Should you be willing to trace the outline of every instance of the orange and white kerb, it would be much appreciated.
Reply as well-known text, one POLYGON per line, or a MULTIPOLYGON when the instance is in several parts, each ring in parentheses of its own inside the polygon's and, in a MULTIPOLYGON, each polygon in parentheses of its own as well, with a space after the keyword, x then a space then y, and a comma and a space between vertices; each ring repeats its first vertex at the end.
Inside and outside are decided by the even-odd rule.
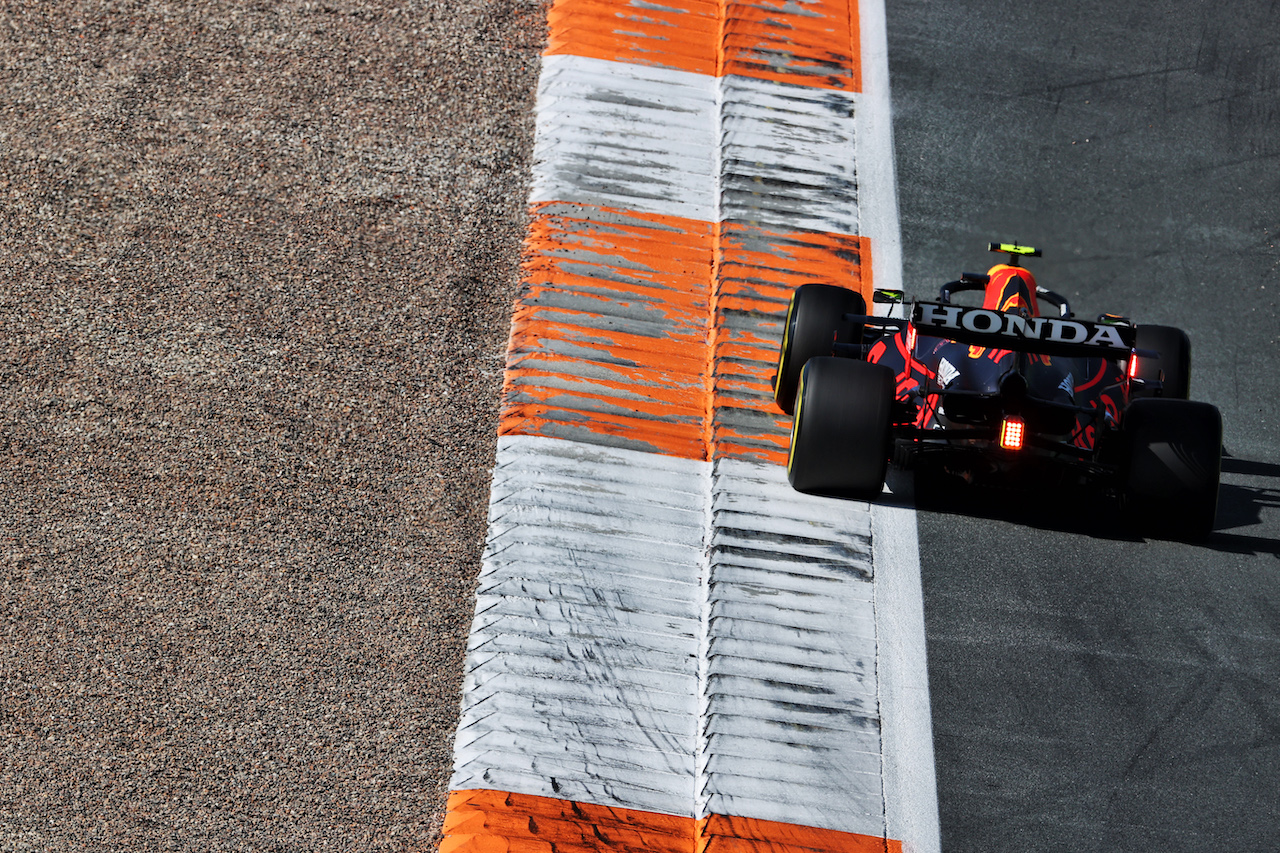
POLYGON ((790 291, 815 280, 871 292, 872 280, 892 289, 899 278, 881 6, 842 2, 642 2, 638 0, 562 0, 553 3, 540 83, 524 287, 512 324, 486 547, 469 643, 443 851, 540 850, 698 851, 715 849, 789 851, 938 849, 926 694, 881 650, 923 647, 918 613, 882 587, 876 555, 891 549, 867 504, 829 501, 792 492, 784 474, 789 421, 772 404, 773 369, 790 291))

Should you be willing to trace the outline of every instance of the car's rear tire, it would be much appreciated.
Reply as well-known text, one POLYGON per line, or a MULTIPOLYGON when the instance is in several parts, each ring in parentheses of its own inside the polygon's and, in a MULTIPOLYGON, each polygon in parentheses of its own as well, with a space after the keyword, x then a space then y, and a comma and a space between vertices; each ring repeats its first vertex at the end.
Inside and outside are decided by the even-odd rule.
POLYGON ((862 327, 845 320, 845 314, 865 315, 866 311, 865 299, 858 292, 830 285, 812 283, 799 286, 793 293, 789 305, 774 383, 774 399, 779 408, 787 414, 793 413, 801 372, 810 358, 832 355, 834 342, 861 343, 862 327))
POLYGON ((890 450, 890 416, 894 393, 895 374, 889 367, 856 360, 819 356, 808 361, 801 374, 788 463, 788 478, 794 488, 802 492, 868 500, 874 499, 882 491, 890 450))
POLYGON ((1221 464, 1222 421, 1218 409, 1207 403, 1173 399, 1140 399, 1132 403, 1123 414, 1121 434, 1124 470, 1124 500, 1128 515, 1141 531, 1180 540, 1200 540, 1212 531, 1216 512, 1221 464))
POLYGON ((1144 358, 1140 356, 1136 378, 1148 381, 1160 381, 1163 372, 1162 386, 1158 391, 1151 388, 1137 388, 1134 396, 1138 398, 1160 397, 1187 400, 1190 396, 1191 346, 1189 336, 1179 328, 1155 325, 1138 325, 1136 329, 1136 348, 1160 352, 1159 358, 1144 358))

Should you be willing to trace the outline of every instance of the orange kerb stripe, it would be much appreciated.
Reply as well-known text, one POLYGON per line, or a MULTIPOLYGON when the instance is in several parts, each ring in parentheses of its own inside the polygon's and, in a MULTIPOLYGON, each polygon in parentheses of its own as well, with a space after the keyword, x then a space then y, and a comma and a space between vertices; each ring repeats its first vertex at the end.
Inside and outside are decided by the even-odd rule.
POLYGON ((549 37, 546 55, 564 54, 683 70, 708 75, 717 74, 721 8, 720 0, 665 0, 661 4, 637 0, 557 0, 548 14, 549 37))
POLYGON ((901 842, 876 837, 747 818, 713 815, 701 820, 620 808, 613 808, 542 797, 486 790, 465 790, 450 793, 440 853, 585 853, 589 851, 611 850, 624 853, 762 853, 901 853, 901 842))
POLYGON ((586 432, 611 437, 616 444, 693 459, 707 458, 707 349, 714 229, 707 222, 554 202, 533 208, 524 264, 526 291, 517 304, 510 339, 500 434, 566 437, 586 432))
POLYGON ((698 843, 695 853, 820 853, 901 853, 901 842, 880 837, 739 817, 712 815, 700 822, 698 843))
POLYGON ((787 302, 794 286, 814 280, 854 288, 870 298, 869 243, 865 237, 813 232, 778 233, 730 222, 716 227, 700 221, 564 203, 544 203, 533 208, 524 266, 526 291, 515 308, 509 349, 500 434, 576 437, 592 433, 618 445, 694 459, 708 459, 708 443, 714 442, 714 454, 784 464, 789 423, 772 403, 772 378, 787 302), (711 289, 714 277, 716 290, 713 329, 711 289))
MULTIPOLYGON (((862 236, 821 232, 771 232, 754 226, 727 223, 722 226, 718 276, 723 283, 721 297, 728 296, 749 299, 755 286, 772 286, 785 288, 788 299, 792 288, 808 282, 817 281, 858 289, 870 305, 872 289, 869 240, 862 236)), ((771 290, 760 307, 770 307, 777 290, 771 290)))
POLYGON ((803 85, 861 92, 860 39, 857 0, 757 0, 753 3, 729 2, 724 37, 724 54, 721 74, 745 76, 803 85))
POLYGON ((557 0, 548 14, 550 29, 546 55, 564 54, 675 69, 709 75, 736 75, 846 91, 861 91, 860 37, 856 0, 756 0, 751 3, 701 0, 665 0, 659 4, 642 0, 557 0))
POLYGON ((717 275, 713 403, 715 407, 713 427, 714 455, 749 458, 785 465, 791 422, 775 407, 772 397, 773 377, 789 298, 794 287, 812 281, 856 289, 871 303, 870 242, 862 236, 809 232, 776 233, 749 226, 726 224, 721 229, 717 275))
POLYGON ((440 853, 486 853, 502 851, 527 851, 569 853, 610 849, 621 851, 652 851, 656 853, 690 853, 693 825, 692 819, 633 810, 598 806, 542 797, 486 790, 464 790, 450 793, 440 853))

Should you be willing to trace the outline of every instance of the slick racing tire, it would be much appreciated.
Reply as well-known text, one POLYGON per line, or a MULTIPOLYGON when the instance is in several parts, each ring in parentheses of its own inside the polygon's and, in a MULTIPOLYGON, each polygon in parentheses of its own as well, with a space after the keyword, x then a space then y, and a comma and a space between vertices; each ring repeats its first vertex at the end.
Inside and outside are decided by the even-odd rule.
POLYGON ((1157 351, 1161 356, 1157 359, 1140 357, 1136 377, 1148 381, 1159 381, 1163 372, 1162 387, 1158 390, 1147 388, 1136 388, 1134 396, 1140 398, 1159 397, 1186 400, 1190 397, 1190 371, 1191 347, 1189 338, 1185 332, 1178 328, 1158 325, 1138 325, 1136 329, 1136 348, 1157 351))
POLYGON ((800 286, 793 292, 787 314, 774 383, 774 398, 779 409, 792 415, 801 372, 810 358, 833 355, 833 342, 861 343, 862 328, 843 319, 846 314, 864 315, 866 311, 865 301, 859 293, 836 286, 813 283, 800 286))
POLYGON ((856 360, 827 357, 809 359, 801 375, 792 432, 787 474, 793 487, 802 492, 867 500, 872 500, 881 493, 890 452, 890 415, 894 392, 895 375, 889 367, 856 360))
POLYGON ((1141 531, 1181 540, 1204 539, 1212 530, 1216 512, 1221 464, 1222 421, 1218 408, 1206 403, 1173 399, 1139 399, 1126 409, 1122 422, 1122 438, 1125 478, 1123 494, 1128 515, 1141 531))

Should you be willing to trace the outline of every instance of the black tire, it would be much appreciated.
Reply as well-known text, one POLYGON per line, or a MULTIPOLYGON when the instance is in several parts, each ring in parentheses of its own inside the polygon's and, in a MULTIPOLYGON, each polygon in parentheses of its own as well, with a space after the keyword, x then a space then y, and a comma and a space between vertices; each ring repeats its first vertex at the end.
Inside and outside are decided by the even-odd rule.
POLYGON ((833 355, 833 342, 861 343, 862 327, 844 320, 846 314, 864 315, 866 311, 865 301, 860 293, 831 285, 812 283, 799 286, 793 293, 789 305, 774 383, 774 399, 779 408, 787 414, 793 413, 801 372, 810 358, 833 355))
POLYGON ((1212 530, 1216 512, 1221 464, 1222 422, 1218 408, 1206 403, 1172 399, 1140 399, 1132 403, 1124 413, 1121 433, 1125 471, 1124 498, 1128 516, 1142 531, 1181 540, 1204 539, 1212 530))
POLYGON ((787 474, 792 486, 800 492, 872 500, 881 493, 890 453, 890 415, 894 394, 895 375, 889 367, 856 360, 827 357, 809 359, 802 372, 792 432, 787 474))
POLYGON ((1135 389, 1135 398, 1160 397, 1187 400, 1190 396, 1191 344, 1186 332, 1174 327, 1151 325, 1136 326, 1136 346, 1140 349, 1152 350, 1161 353, 1158 359, 1140 357, 1136 377, 1148 381, 1160 380, 1162 371, 1164 376, 1161 390, 1135 389))

